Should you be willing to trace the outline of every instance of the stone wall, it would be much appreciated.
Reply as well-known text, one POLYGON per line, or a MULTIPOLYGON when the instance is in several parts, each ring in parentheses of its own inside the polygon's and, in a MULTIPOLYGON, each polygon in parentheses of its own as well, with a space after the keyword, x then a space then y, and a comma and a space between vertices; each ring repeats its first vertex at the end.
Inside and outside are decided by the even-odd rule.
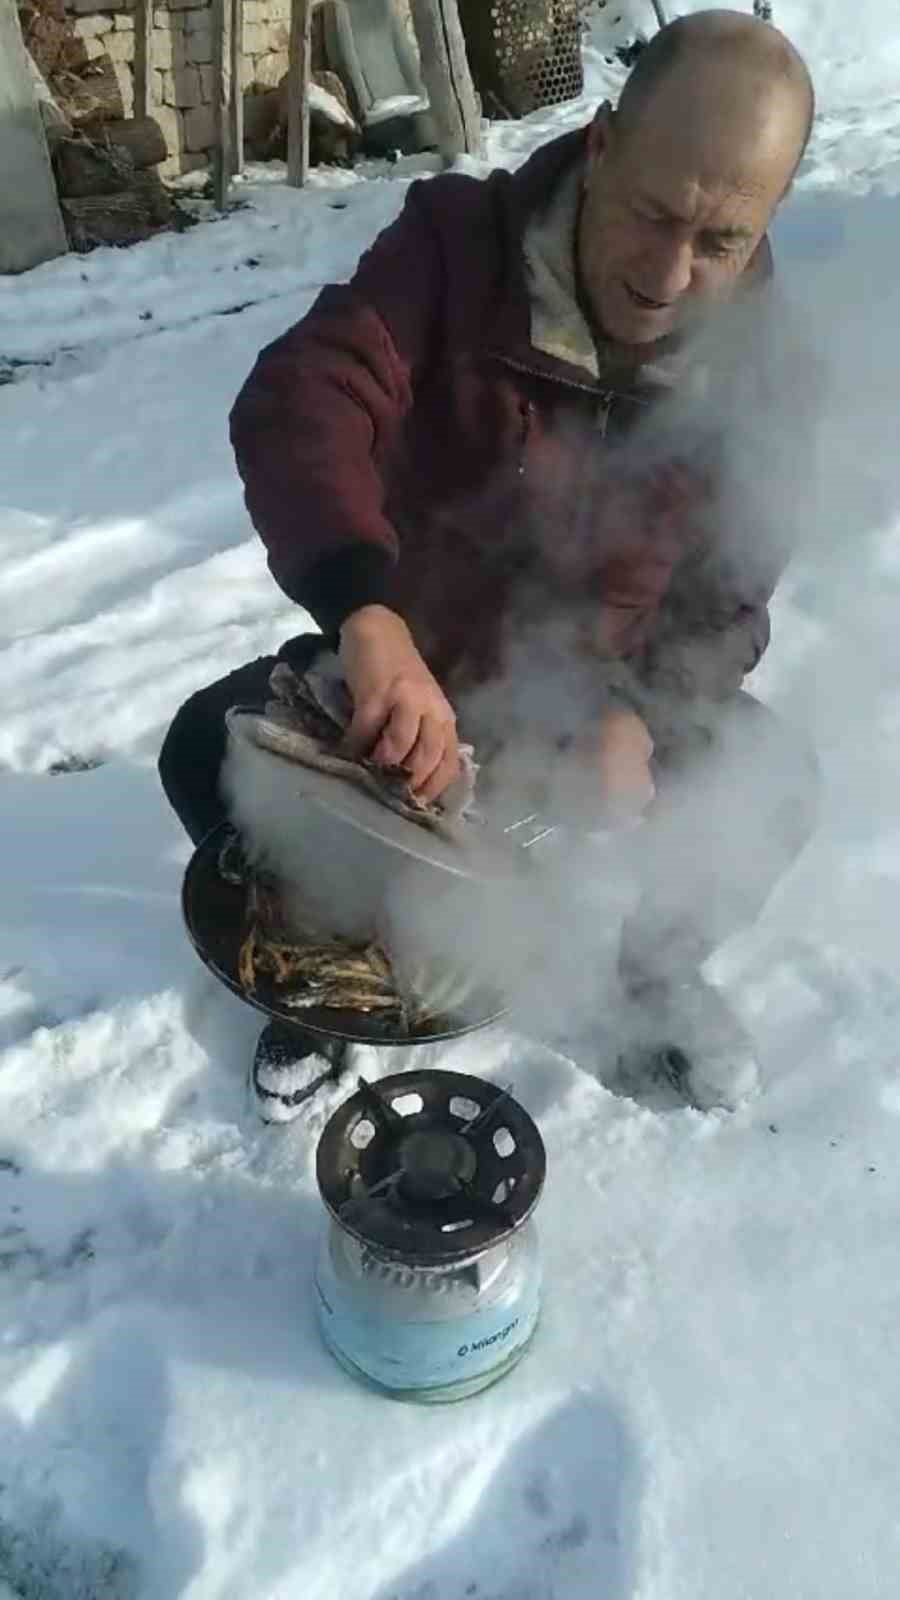
MULTIPOLYGON (((206 166, 214 140, 212 67, 213 49, 211 11, 207 0, 170 0, 165 8, 154 7, 152 49, 152 114, 159 123, 168 145, 169 159, 159 170, 168 177, 206 166)), ((73 16, 74 28, 91 60, 107 55, 113 60, 120 84, 126 117, 133 115, 134 0, 102 0, 102 11, 95 0, 67 0, 67 11, 73 16)), ((244 56, 243 87, 249 96, 275 87, 287 70, 290 0, 244 0, 244 56)))

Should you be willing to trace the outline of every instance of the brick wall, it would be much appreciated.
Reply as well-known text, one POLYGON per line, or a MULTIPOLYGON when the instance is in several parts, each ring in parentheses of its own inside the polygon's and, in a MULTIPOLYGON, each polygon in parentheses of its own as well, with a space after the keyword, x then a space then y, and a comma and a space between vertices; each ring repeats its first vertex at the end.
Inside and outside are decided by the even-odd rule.
MULTIPOLYGON (((165 135, 170 158, 160 170, 168 177, 206 165, 214 138, 212 102, 212 27, 209 0, 170 0, 166 7, 154 9, 152 47, 152 112, 165 135)), ((127 117, 133 114, 133 87, 134 31, 133 0, 102 0, 102 11, 95 0, 67 0, 67 9, 74 17, 74 26, 90 58, 108 54, 115 64, 127 117)), ((251 95, 275 87, 287 69, 290 0, 244 0, 244 50, 243 89, 251 95)))

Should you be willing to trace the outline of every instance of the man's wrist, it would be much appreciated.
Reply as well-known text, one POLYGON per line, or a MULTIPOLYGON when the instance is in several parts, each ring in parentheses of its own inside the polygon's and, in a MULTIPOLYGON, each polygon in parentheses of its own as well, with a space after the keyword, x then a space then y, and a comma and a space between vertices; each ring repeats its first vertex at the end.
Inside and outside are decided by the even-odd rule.
POLYGON ((357 541, 320 558, 298 583, 289 585, 280 579, 285 590, 300 604, 305 607, 325 634, 336 635, 348 617, 371 606, 390 607, 394 577, 394 562, 387 550, 366 541, 357 541))
POLYGON ((407 625, 397 612, 381 604, 366 604, 350 613, 342 622, 339 633, 342 644, 345 640, 382 636, 387 633, 401 634, 412 640, 407 625))

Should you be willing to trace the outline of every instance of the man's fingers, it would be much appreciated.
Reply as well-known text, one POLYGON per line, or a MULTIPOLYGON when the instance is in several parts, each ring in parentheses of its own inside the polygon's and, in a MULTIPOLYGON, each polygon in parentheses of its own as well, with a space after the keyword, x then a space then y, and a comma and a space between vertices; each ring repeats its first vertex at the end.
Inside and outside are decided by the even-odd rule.
POLYGON ((408 705, 395 704, 372 753, 373 762, 383 766, 405 766, 418 738, 422 721, 420 712, 408 705))
POLYGON ((656 797, 656 788, 649 776, 641 785, 630 789, 607 790, 603 796, 603 805, 607 820, 615 826, 635 821, 649 809, 656 797))
POLYGON ((406 762, 406 766, 410 775, 412 788, 418 792, 431 778, 447 751, 451 730, 432 714, 426 713, 422 718, 417 741, 406 762))
POLYGON ((355 707, 353 717, 342 742, 342 753, 353 759, 369 756, 379 738, 385 725, 387 709, 382 699, 378 697, 361 703, 355 707))
POLYGON ((606 714, 600 728, 600 743, 601 753, 606 753, 613 759, 648 761, 653 753, 653 740, 645 723, 635 712, 625 708, 616 708, 606 714))
POLYGON ((423 798, 430 799, 441 791, 433 789, 433 781, 440 767, 449 759, 451 764, 457 760, 457 740, 454 724, 432 715, 426 715, 422 720, 418 740, 406 763, 410 776, 412 789, 423 798))
POLYGON ((460 764, 457 744, 454 736, 453 749, 447 749, 441 761, 426 783, 417 792, 420 798, 427 803, 437 800, 458 776, 460 771, 460 764))

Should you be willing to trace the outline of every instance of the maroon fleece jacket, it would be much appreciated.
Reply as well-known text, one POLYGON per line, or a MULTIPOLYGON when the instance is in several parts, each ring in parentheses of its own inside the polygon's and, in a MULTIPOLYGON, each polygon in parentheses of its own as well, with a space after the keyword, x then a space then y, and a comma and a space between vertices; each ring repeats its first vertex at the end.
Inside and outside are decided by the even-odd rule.
MULTIPOLYGON (((386 603, 404 615, 427 662, 450 690, 497 677, 516 629, 544 614, 577 618, 577 635, 595 657, 598 689, 622 694, 653 720, 653 704, 730 697, 759 659, 769 640, 767 603, 788 554, 785 530, 756 524, 745 497, 738 512, 723 419, 735 430, 735 408, 716 399, 679 417, 672 392, 648 380, 642 368, 601 370, 600 380, 533 347, 523 241, 527 221, 585 154, 585 131, 543 146, 515 175, 499 170, 483 180, 451 174, 412 184, 402 212, 365 253, 348 285, 326 287, 305 317, 262 352, 231 413, 231 435, 251 517, 267 547, 270 568, 279 585, 329 633, 363 603, 386 603)), ((764 365, 748 383, 749 356, 780 349, 768 312, 765 330, 740 343, 741 380, 758 405, 764 365)), ((770 455, 754 461, 752 425, 738 450, 745 491, 756 473, 773 470, 770 455)), ((753 281, 771 274, 766 240, 753 265, 753 281)))

